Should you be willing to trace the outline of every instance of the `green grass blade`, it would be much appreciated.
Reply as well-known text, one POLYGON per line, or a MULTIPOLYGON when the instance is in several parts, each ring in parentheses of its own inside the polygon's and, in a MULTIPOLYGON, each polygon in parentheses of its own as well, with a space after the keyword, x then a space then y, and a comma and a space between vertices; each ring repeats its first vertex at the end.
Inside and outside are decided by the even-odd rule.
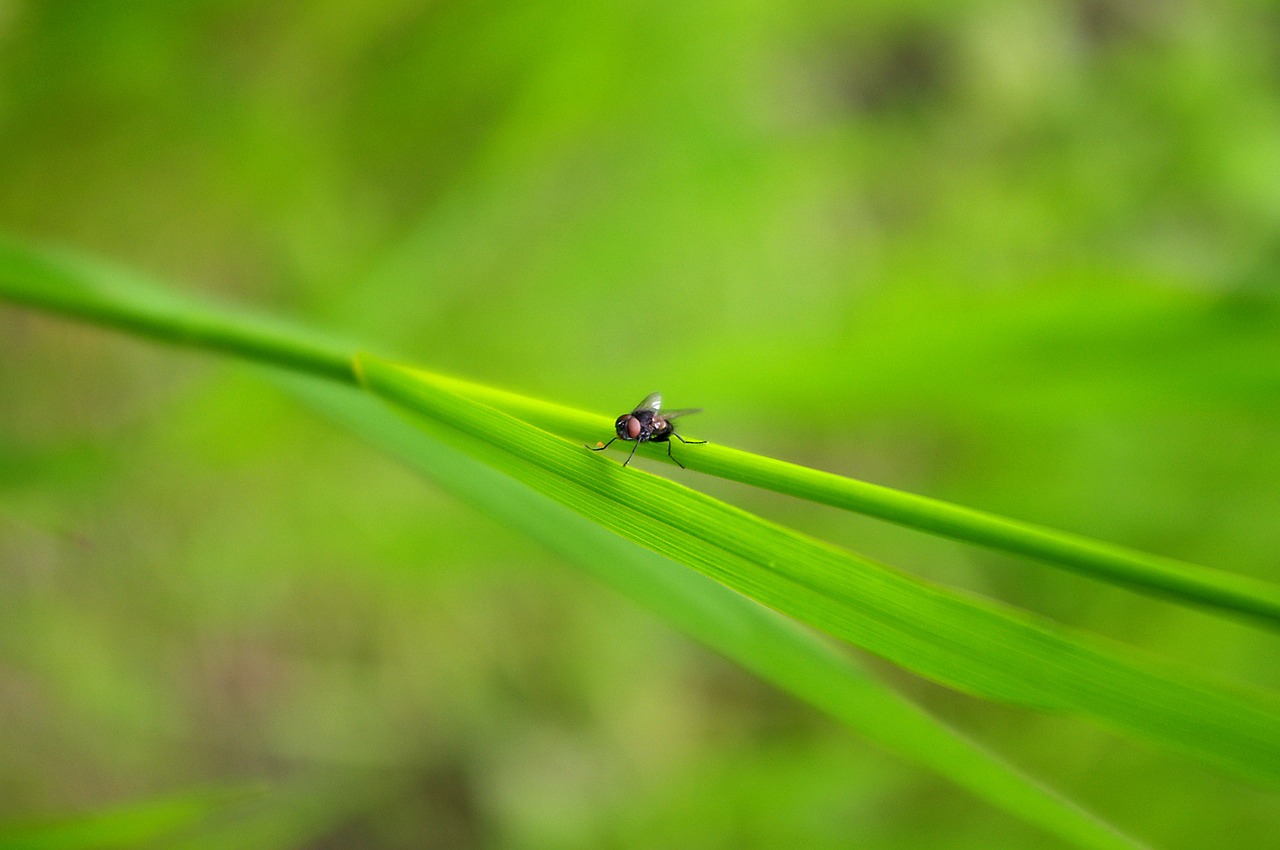
MULTIPOLYGON (((1280 587, 1268 582, 1142 552, 713 444, 686 451, 681 460, 692 469, 891 521, 915 529, 1025 557, 1182 602, 1243 615, 1274 628, 1280 625, 1280 587)), ((354 347, 305 330, 176 296, 103 263, 50 251, 34 250, 0 239, 0 298, 132 331, 172 343, 200 346, 351 383, 354 347)), ((455 392, 486 403, 565 436, 590 442, 612 433, 612 418, 527 398, 469 382, 435 376, 455 392)), ((663 451, 647 446, 640 450, 665 460, 663 451)))
MULTIPOLYGON (((1245 616, 1248 622, 1280 628, 1280 587, 1269 582, 1140 551, 1025 522, 711 443, 682 450, 679 460, 689 469, 883 519, 909 528, 1019 556, 1178 601, 1245 616)), ((485 403, 565 437, 593 444, 612 435, 613 418, 535 399, 457 379, 436 378, 451 391, 485 403)), ((663 446, 642 447, 641 452, 654 459, 669 462, 663 446)), ((630 444, 614 443, 615 448, 629 452, 630 444)))
POLYGON ((1074 633, 1009 607, 939 588, 766 521, 669 480, 627 468, 497 410, 454 394, 427 375, 366 355, 357 361, 363 384, 389 400, 423 414, 486 445, 479 458, 627 538, 701 572, 758 601, 942 684, 987 698, 1041 709, 1077 713, 1271 785, 1280 784, 1280 703, 1273 694, 1214 681, 1188 669, 1160 663, 1092 636, 1074 633))
MULTIPOLYGON (((403 416, 365 394, 313 381, 289 380, 284 385, 318 410, 345 425, 382 450, 405 461, 449 493, 561 555, 594 578, 619 591, 685 633, 725 655, 763 679, 826 712, 893 753, 944 776, 979 797, 1082 848, 1133 848, 1139 845, 983 750, 871 677, 849 657, 794 623, 701 575, 622 538, 440 440, 441 426, 426 418, 403 416)), ((483 446, 473 441, 470 452, 483 452, 483 446)))

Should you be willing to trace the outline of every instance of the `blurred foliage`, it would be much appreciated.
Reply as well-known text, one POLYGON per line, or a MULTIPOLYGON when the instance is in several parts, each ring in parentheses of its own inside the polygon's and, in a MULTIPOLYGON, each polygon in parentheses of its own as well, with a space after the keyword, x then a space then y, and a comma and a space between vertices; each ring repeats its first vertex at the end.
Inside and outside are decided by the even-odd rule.
MULTIPOLYGON (((714 440, 1252 575, 1280 579, 1280 297, 1280 16, 1268 5, 1191 2, 717 3, 583 7, 550 3, 9 2, 0 2, 0 228, 28 237, 72 244, 210 293, 302 319, 436 367, 609 413, 658 388, 677 406, 706 406, 700 432, 714 440)), ((439 495, 231 363, 161 350, 8 308, 0 320, 0 820, 95 811, 243 781, 348 790, 344 805, 281 806, 275 829, 256 819, 226 846, 511 847, 925 847, 1052 846, 934 778, 913 774, 658 624, 510 533, 439 495)), ((1276 798, 1069 720, 1005 710, 902 680, 930 708, 1158 847, 1268 847, 1280 827, 1276 798)), ((1269 687, 1280 686, 1274 636, 1082 580, 685 473, 695 485, 888 562, 1269 687)))

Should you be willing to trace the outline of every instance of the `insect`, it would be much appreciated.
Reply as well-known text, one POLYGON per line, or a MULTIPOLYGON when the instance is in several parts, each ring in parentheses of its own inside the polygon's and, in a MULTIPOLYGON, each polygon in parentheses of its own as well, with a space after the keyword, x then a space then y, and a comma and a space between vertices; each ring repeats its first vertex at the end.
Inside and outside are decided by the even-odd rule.
POLYGON ((670 438, 674 436, 684 444, 705 444, 700 440, 687 440, 677 434, 671 421, 677 417, 701 412, 701 408, 661 412, 662 398, 660 393, 654 392, 645 397, 631 412, 618 417, 615 423, 616 436, 605 443, 586 447, 594 451, 602 451, 617 439, 636 442, 623 465, 627 466, 641 443, 650 442, 667 442, 668 455, 681 469, 686 468, 671 453, 670 438))

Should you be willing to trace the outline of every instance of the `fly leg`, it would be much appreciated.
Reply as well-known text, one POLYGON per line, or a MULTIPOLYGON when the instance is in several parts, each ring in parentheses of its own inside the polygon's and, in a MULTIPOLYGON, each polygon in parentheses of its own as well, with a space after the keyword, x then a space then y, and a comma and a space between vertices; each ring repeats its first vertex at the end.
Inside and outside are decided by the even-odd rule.
POLYGON ((668 439, 668 455, 670 459, 683 469, 687 468, 677 459, 675 459, 672 453, 671 443, 668 439))
MULTIPOLYGON (((670 435, 680 440, 682 444, 698 445, 708 443, 704 440, 687 440, 673 431, 670 435)), ((681 462, 674 458, 671 452, 671 443, 668 439, 668 454, 670 459, 683 469, 686 468, 681 462)))

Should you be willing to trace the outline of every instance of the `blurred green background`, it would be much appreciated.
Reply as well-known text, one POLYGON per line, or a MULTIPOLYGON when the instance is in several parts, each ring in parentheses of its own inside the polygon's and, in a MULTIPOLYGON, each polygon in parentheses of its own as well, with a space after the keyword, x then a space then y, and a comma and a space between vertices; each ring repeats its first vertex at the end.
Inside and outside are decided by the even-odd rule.
MULTIPOLYGON (((289 317, 448 372, 614 415, 656 388, 675 406, 705 406, 696 431, 711 440, 1247 574, 1280 580, 1280 17, 1271 4, 1099 2, 561 4, 544 2, 0 2, 0 227, 18 236, 76 246, 196 292, 289 317)), ((251 783, 275 796, 199 847, 1060 847, 1051 839, 884 753, 685 639, 523 539, 454 502, 234 362, 162 347, 0 306, 0 820, 58 817, 251 783)), ((884 670, 935 712, 1087 806, 1159 847, 1271 847, 1280 826, 1276 797, 1074 720, 991 707, 884 670)), ((1276 637, 1236 623, 837 512, 661 467, 696 487, 892 564, 1265 687, 1280 687, 1276 637)))

